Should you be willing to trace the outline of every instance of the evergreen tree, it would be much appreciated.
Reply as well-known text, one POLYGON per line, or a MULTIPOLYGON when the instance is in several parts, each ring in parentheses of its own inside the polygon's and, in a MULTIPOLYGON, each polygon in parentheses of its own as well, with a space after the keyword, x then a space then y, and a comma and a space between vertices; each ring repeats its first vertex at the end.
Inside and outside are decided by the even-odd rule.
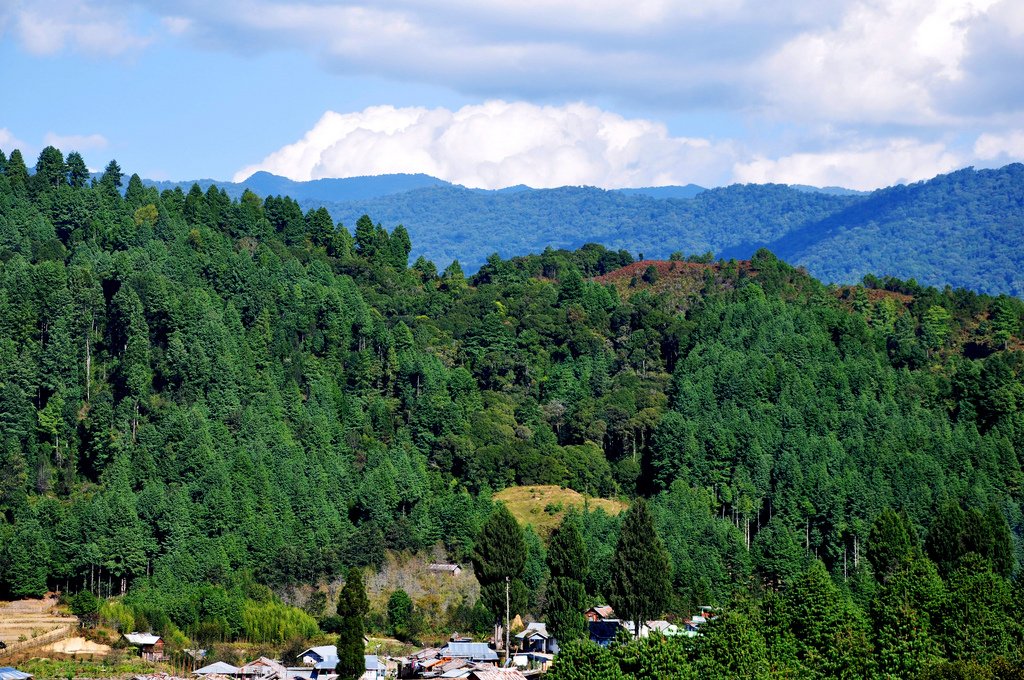
POLYGON ((551 668, 546 675, 547 680, 624 680, 624 676, 614 656, 607 650, 588 640, 573 640, 562 646, 551 668))
POLYGON ((515 519, 503 504, 498 504, 481 528, 473 548, 472 559, 475 574, 481 589, 480 598, 498 623, 505 620, 506 608, 506 586, 508 587, 509 619, 526 610, 528 594, 522 578, 527 556, 527 549, 522 530, 515 519))
POLYGON ((694 652, 698 677, 735 678, 767 678, 769 669, 766 643, 756 623, 740 612, 728 611, 716 617, 701 627, 701 633, 694 652))
POLYGON ((16 195, 25 195, 28 189, 29 183, 29 175, 27 167, 20 149, 14 149, 11 153, 4 168, 4 172, 10 184, 12 192, 16 195))
POLYGON ((377 243, 375 227, 370 217, 364 214, 357 220, 356 224, 354 237, 356 250, 357 254, 366 259, 372 259, 376 254, 376 247, 377 243))
POLYGON ((37 161, 35 174, 32 178, 37 192, 56 189, 65 184, 67 180, 67 167, 62 153, 53 146, 47 146, 41 152, 37 161))
POLYGON ((565 516, 560 525, 551 533, 547 555, 547 562, 550 573, 545 609, 547 625, 552 635, 562 644, 571 640, 587 638, 587 621, 585 616, 586 598, 585 582, 588 568, 588 558, 576 515, 571 513, 565 516))
POLYGON ((310 240, 314 246, 326 248, 332 244, 335 234, 335 226, 330 214, 323 206, 314 210, 310 210, 306 216, 307 230, 310 236, 310 240))
POLYGON ((400 271, 404 271, 408 266, 408 260, 412 247, 411 241, 408 232, 404 226, 400 224, 391 232, 389 242, 391 253, 391 263, 394 268, 400 271))
POLYGON ((338 663, 336 670, 338 677, 344 680, 358 680, 365 671, 365 644, 364 640, 365 626, 365 618, 369 610, 369 603, 366 595, 362 571, 354 567, 349 569, 345 582, 339 597, 337 612, 340 619, 340 628, 337 646, 338 654, 338 663))
POLYGON ((607 594, 609 602, 619 616, 634 623, 634 634, 638 637, 642 624, 661 615, 668 605, 671 592, 671 567, 668 554, 654 524, 653 517, 645 499, 639 498, 626 514, 615 550, 611 571, 611 586, 607 594))
POLYGON ((68 183, 73 188, 80 188, 85 187, 90 175, 87 167, 81 154, 76 151, 72 151, 66 158, 66 163, 68 171, 68 183))
POLYGON ((822 563, 816 559, 795 581, 786 596, 790 627, 796 641, 800 660, 813 671, 825 677, 869 677, 872 661, 866 626, 860 614, 837 588, 822 563))
POLYGON ((14 526, 12 539, 0 548, 0 552, 7 553, 0 558, 0 562, 6 561, 7 565, 2 578, 6 583, 6 590, 12 598, 39 598, 47 593, 47 566, 49 550, 42 530, 36 518, 26 513, 17 519, 14 526))
POLYGON ((400 639, 407 639, 411 631, 413 615, 413 602, 406 591, 400 589, 393 592, 389 598, 387 608, 387 619, 391 634, 400 639))
POLYGON ((105 190, 108 195, 117 195, 123 183, 123 173, 119 165, 116 160, 111 160, 107 165, 99 181, 99 185, 105 190))
POLYGON ((887 507, 875 520, 872 526, 867 547, 867 557, 873 568, 876 576, 881 581, 885 581, 912 553, 911 533, 913 529, 902 516, 887 507))

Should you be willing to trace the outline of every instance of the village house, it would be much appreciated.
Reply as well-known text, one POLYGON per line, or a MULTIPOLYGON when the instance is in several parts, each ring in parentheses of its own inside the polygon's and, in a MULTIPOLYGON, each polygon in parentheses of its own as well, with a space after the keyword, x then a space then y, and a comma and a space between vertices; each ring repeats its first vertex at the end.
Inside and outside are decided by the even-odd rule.
POLYGON ((559 649, 558 643, 554 637, 547 632, 545 623, 535 622, 530 622, 526 628, 515 636, 518 642, 519 652, 537 652, 545 654, 557 654, 559 649))
POLYGON ((0 680, 30 680, 34 677, 30 674, 20 671, 12 667, 0 667, 0 680))
POLYGON ((259 657, 259 658, 242 666, 238 671, 237 677, 243 680, 272 680, 275 678, 283 679, 287 677, 287 669, 284 665, 277 661, 266 657, 259 657))
POLYGON ((321 663, 330 658, 337 659, 337 649, 336 645, 323 645, 310 648, 300 653, 298 657, 300 663, 304 665, 311 666, 321 663))
POLYGON ((124 639, 131 645, 139 648, 142 660, 156 662, 165 660, 164 649, 164 642, 160 636, 145 633, 132 632, 123 635, 124 639))
POLYGON ((218 661, 193 671, 193 675, 197 675, 201 677, 214 676, 238 676, 239 668, 223 661, 218 661))
POLYGON ((605 605, 598 605, 593 607, 592 607, 585 612, 585 615, 588 621, 594 622, 615 619, 615 613, 611 606, 605 605))
POLYGON ((432 563, 428 565, 428 571, 453 576, 458 576, 462 571, 460 565, 452 563, 432 563))
POLYGON ((607 647, 613 642, 617 635, 619 630, 623 629, 620 621, 615 619, 606 619, 608 620, 590 621, 588 625, 589 631, 589 639, 602 647, 607 647))

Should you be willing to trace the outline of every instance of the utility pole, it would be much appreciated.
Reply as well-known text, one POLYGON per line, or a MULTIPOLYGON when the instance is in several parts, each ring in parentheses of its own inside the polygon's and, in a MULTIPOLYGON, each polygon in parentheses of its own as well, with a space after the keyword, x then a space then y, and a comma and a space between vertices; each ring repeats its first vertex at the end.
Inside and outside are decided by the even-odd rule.
POLYGON ((510 665, 511 658, 510 651, 510 622, 509 618, 510 614, 510 600, 509 596, 510 588, 510 577, 506 575, 506 606, 505 629, 505 641, 506 661, 506 665, 510 665))

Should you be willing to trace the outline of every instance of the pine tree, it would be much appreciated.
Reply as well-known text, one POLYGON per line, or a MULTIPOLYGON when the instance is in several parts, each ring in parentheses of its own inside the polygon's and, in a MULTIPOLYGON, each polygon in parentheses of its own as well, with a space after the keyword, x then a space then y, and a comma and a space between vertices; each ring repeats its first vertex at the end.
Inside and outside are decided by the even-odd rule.
POLYGON ((356 251, 360 256, 369 260, 375 256, 377 242, 374 224, 369 216, 364 214, 357 220, 354 235, 356 251))
POLYGON ((35 174, 32 180, 37 193, 57 188, 66 183, 67 175, 67 167, 62 153, 53 146, 47 146, 42 150, 37 161, 35 174))
POLYGON ((357 680, 365 672, 364 645, 365 618, 369 610, 369 603, 366 595, 362 571, 354 567, 349 569, 344 586, 339 596, 337 611, 341 624, 337 646, 338 660, 336 671, 340 680, 357 680))
POLYGON ((389 242, 391 253, 391 263, 398 271, 404 271, 408 266, 408 258, 412 248, 411 241, 408 232, 404 226, 400 224, 392 231, 389 242))
POLYGON ((634 633, 638 638, 640 628, 645 622, 661 614, 668 605, 671 591, 671 566, 668 554, 655 528, 653 518, 646 501, 642 498, 637 500, 625 517, 613 557, 610 590, 607 594, 609 602, 619 616, 634 622, 634 633))
POLYGON ((332 244, 335 233, 335 226, 330 214, 323 206, 315 210, 310 210, 306 216, 307 230, 310 236, 310 240, 315 247, 327 247, 332 244))
POLYGON ((68 182, 71 187, 76 188, 81 188, 85 186, 90 174, 82 156, 77 151, 73 151, 66 157, 66 163, 68 171, 68 182))
POLYGON ((587 638, 587 622, 584 613, 586 602, 585 582, 588 566, 588 557, 576 515, 568 514, 553 532, 550 538, 547 556, 547 562, 551 575, 547 590, 546 615, 549 630, 560 643, 587 638))
POLYGON ((867 557, 873 568, 876 576, 881 581, 885 581, 901 563, 911 555, 912 547, 911 534, 912 530, 905 518, 887 507, 875 520, 872 526, 867 547, 867 557))
POLYGON ((111 160, 106 167, 99 181, 99 185, 105 189, 108 194, 113 195, 118 195, 119 190, 123 184, 123 174, 121 169, 116 160, 111 160))
POLYGON ((4 172, 8 179, 11 187, 12 192, 16 195, 25 196, 28 189, 29 181, 28 169, 20 149, 14 149, 11 153, 4 168, 4 172))
POLYGON ((512 515, 504 505, 499 504, 481 528, 472 553, 472 560, 476 577, 480 584, 482 601, 497 622, 503 620, 506 608, 506 580, 508 580, 509 612, 510 618, 526 610, 527 592, 522 577, 527 556, 527 550, 522 530, 512 515))
POLYGON ((588 640, 577 640, 569 642, 562 647, 551 669, 545 677, 549 680, 621 680, 625 677, 622 672, 617 661, 609 651, 588 640))

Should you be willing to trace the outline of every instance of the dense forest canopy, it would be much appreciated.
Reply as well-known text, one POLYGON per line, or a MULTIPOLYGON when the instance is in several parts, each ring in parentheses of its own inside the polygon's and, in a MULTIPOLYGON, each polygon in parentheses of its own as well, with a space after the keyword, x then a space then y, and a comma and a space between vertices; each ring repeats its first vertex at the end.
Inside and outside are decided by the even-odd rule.
MULTIPOLYGON (((37 596, 51 588, 119 595, 153 626, 174 624, 190 635, 259 636, 260 621, 281 606, 267 588, 336 577, 352 566, 377 566, 390 551, 419 551, 441 545, 452 559, 468 560, 497 490, 516 484, 554 484, 601 496, 645 497, 671 563, 671 614, 793 584, 844 603, 828 614, 840 619, 872 598, 867 547, 881 515, 898 513, 907 544, 927 553, 943 578, 974 566, 964 555, 977 555, 999 587, 1021 564, 1024 404, 1023 304, 1018 300, 873 277, 846 289, 827 287, 762 250, 749 262, 672 261, 615 279, 634 256, 595 245, 506 259, 494 255, 468 279, 459 264, 408 259, 413 245, 404 226, 387 229, 363 215, 347 229, 322 208, 304 212, 292 198, 246 193, 234 201, 216 187, 157 191, 112 163, 91 183, 81 155, 46 148, 30 174, 18 150, 0 161, 0 597, 37 596)), ((621 518, 594 511, 579 518, 589 566, 583 585, 593 601, 607 595, 621 518)), ((546 569, 540 540, 527 534, 527 606, 539 610, 546 569)), ((957 582, 961 599, 986 588, 974 570, 957 582)), ((295 630, 317 625, 299 617, 295 630)))

